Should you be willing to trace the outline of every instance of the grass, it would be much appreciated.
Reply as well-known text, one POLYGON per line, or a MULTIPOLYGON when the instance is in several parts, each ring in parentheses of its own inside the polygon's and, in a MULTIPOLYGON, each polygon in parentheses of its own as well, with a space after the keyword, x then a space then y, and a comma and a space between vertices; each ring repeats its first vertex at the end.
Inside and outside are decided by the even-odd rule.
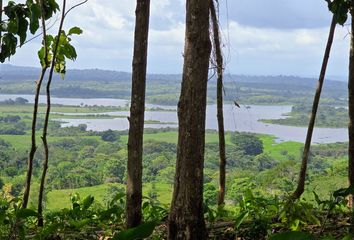
POLYGON ((305 192, 304 193, 303 198, 312 201, 314 200, 314 196, 313 191, 320 196, 321 196, 321 200, 328 200, 333 193, 335 191, 342 188, 347 188, 348 186, 348 180, 347 176, 333 175, 329 176, 320 176, 315 178, 309 183, 305 192))
POLYGON ((269 135, 258 135, 262 141, 263 143, 264 148, 264 152, 268 154, 275 159, 280 160, 288 160, 290 156, 294 157, 295 160, 299 160, 301 156, 301 150, 303 146, 303 144, 302 143, 289 141, 290 142, 282 142, 278 143, 274 141, 277 139, 273 136, 269 135))
MULTIPOLYGON (((163 142, 172 143, 177 143, 178 136, 178 132, 176 131, 167 131, 169 132, 149 133, 145 133, 144 136, 144 141, 151 141, 151 140, 163 142)), ((218 143, 218 133, 216 132, 207 132, 205 138, 206 143, 218 143)), ((228 133, 227 132, 225 138, 226 144, 231 144, 230 140, 230 136, 232 136, 228 133)), ((128 141, 128 137, 127 135, 123 135, 122 137, 121 135, 121 139, 124 143, 128 141)))
MULTIPOLYGON (((10 143, 16 150, 20 151, 24 151, 29 149, 30 147, 30 143, 31 139, 30 135, 0 135, 0 139, 2 139, 10 143)), ((63 139, 71 138, 73 137, 48 137, 48 141, 49 143, 63 139)), ((100 140, 100 137, 98 136, 84 136, 80 138, 83 138, 100 140)), ((37 137, 37 144, 41 144, 41 140, 39 134, 37 137)))
MULTIPOLYGON (((124 184, 110 183, 99 185, 96 186, 73 189, 53 190, 48 193, 47 198, 47 209, 51 210, 56 209, 70 208, 71 204, 70 199, 70 195, 73 194, 78 193, 82 198, 91 195, 95 197, 95 201, 99 203, 104 204, 105 202, 105 198, 109 193, 110 188, 113 187, 125 188, 124 184)), ((160 183, 155 183, 155 190, 157 194, 157 198, 161 203, 166 204, 170 204, 172 196, 172 187, 170 184, 160 183)), ((144 184, 143 191, 143 195, 147 196, 149 192, 152 188, 152 184, 151 183, 147 184, 144 184)))
POLYGON ((89 195, 91 195, 95 197, 95 201, 100 202, 98 203, 103 203, 105 195, 107 195, 109 188, 112 186, 122 187, 122 185, 116 184, 102 184, 104 185, 99 185, 91 187, 87 187, 75 189, 68 189, 54 190, 50 191, 47 195, 47 209, 54 210, 52 209, 57 209, 70 208, 71 205, 70 198, 71 195, 76 193, 80 194, 81 197, 85 197, 89 195))

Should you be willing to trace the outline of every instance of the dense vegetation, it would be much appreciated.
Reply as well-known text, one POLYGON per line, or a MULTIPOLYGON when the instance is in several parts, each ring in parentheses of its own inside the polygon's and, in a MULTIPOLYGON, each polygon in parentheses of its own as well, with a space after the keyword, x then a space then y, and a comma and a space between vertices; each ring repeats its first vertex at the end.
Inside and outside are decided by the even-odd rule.
MULTIPOLYGON (((317 116, 316 121, 316 126, 321 127, 343 128, 347 127, 348 123, 348 116, 347 109, 343 107, 339 107, 324 105, 320 105, 317 116)), ((310 118, 311 106, 304 104, 293 105, 291 112, 287 116, 287 118, 281 119, 267 120, 263 120, 264 122, 283 125, 298 126, 306 126, 308 123, 310 118)))
MULTIPOLYGON (((127 156, 126 144, 127 140, 127 131, 87 132, 85 126, 61 128, 56 124, 52 124, 49 139, 51 143, 51 164, 48 175, 48 194, 46 202, 49 226, 57 226, 57 231, 60 236, 85 238, 90 235, 99 234, 105 221, 112 221, 119 216, 86 225, 85 221, 95 215, 103 214, 108 203, 114 196, 114 192, 123 192, 126 179, 125 165, 127 156), (95 196, 94 205, 90 206, 88 212, 71 220, 72 224, 82 224, 82 225, 66 226, 53 221, 69 221, 64 218, 71 216, 59 209, 72 208, 69 194, 80 193, 81 197, 95 196), (78 231, 83 225, 84 230, 78 231)), ((289 142, 275 143, 273 138, 269 136, 239 133, 226 133, 227 151, 227 189, 226 194, 227 208, 220 213, 213 206, 217 201, 218 157, 217 132, 209 131, 206 137, 205 173, 204 182, 204 198, 210 209, 206 213, 208 221, 232 221, 246 213, 241 211, 252 211, 242 220, 247 222, 254 218, 267 224, 255 234, 266 234, 267 229, 280 223, 266 222, 280 214, 282 207, 280 203, 293 188, 297 178, 297 172, 302 144, 289 142), (249 208, 242 207, 242 201, 250 202, 249 208), (275 210, 271 210, 274 206, 275 196, 278 202, 275 210), (264 213, 263 204, 268 209, 264 213)), ((177 132, 173 130, 153 130, 145 129, 145 135, 143 167, 144 195, 152 197, 155 204, 164 218, 170 202, 176 152, 177 132)), ((346 185, 346 144, 318 145, 312 148, 308 186, 305 195, 307 201, 297 203, 320 219, 300 219, 303 223, 293 229, 306 229, 306 223, 316 224, 321 220, 321 207, 316 204, 314 190, 321 200, 326 199, 336 190, 346 185)), ((20 196, 23 188, 27 147, 30 135, 11 135, 0 135, 1 154, 0 171, 3 193, 9 199, 20 196)), ((240 230, 235 229, 229 234, 247 237, 250 232, 246 230, 240 222, 240 230)), ((33 192, 37 191, 40 171, 34 171, 33 192)), ((124 218, 121 214, 116 223, 115 231, 122 229, 124 218)), ((44 150, 40 148, 37 153, 35 165, 39 165, 44 150)), ((32 195, 29 203, 31 208, 36 206, 36 196, 32 195)), ((284 222, 279 227, 286 229, 291 226, 284 222)), ((121 202, 120 208, 122 213, 125 205, 121 202)), ((112 234, 111 229, 106 229, 106 234, 112 234)), ((25 230, 36 234, 32 228, 25 230)), ((152 217, 146 212, 144 218, 152 217)), ((342 214, 346 214, 344 204, 342 214)), ((4 237, 8 233, 3 231, 4 237)), ((158 229, 156 234, 161 234, 158 229)))

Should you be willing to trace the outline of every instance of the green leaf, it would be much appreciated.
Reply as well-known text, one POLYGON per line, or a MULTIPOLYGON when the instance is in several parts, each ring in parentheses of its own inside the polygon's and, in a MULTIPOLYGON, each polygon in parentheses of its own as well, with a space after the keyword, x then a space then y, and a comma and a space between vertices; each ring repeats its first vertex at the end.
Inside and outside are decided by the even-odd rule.
POLYGON ((16 34, 18 31, 18 18, 13 18, 15 19, 11 19, 8 23, 7 27, 7 31, 10 33, 16 34))
POLYGON ((147 222, 149 223, 144 223, 134 228, 133 228, 123 231, 120 232, 113 237, 112 240, 135 240, 147 238, 152 234, 157 224, 154 222, 147 222))
POLYGON ((4 62, 6 58, 9 58, 10 56, 15 54, 17 45, 17 39, 13 34, 9 33, 3 35, 1 48, 0 55, 0 62, 4 62))
POLYGON ((2 22, 0 22, 0 31, 7 31, 7 24, 6 24, 2 22))
POLYGON ((346 236, 341 240, 352 240, 353 238, 353 236, 352 235, 348 235, 346 236))
POLYGON ((59 5, 57 4, 55 0, 44 0, 44 4, 45 18, 47 20, 51 17, 52 17, 54 13, 56 13, 57 10, 59 10, 59 5))
POLYGON ((18 34, 20 38, 20 46, 22 46, 25 41, 27 36, 28 22, 25 18, 22 17, 20 18, 19 19, 18 34))
POLYGON ((309 234, 304 232, 294 231, 292 232, 287 232, 276 234, 270 237, 269 240, 315 240, 315 238, 309 234))
POLYGON ((17 218, 24 219, 30 217, 34 217, 38 216, 37 212, 33 210, 29 209, 21 209, 17 211, 16 216, 17 218))
POLYGON ((40 60, 41 66, 44 67, 46 66, 46 62, 44 58, 45 58, 45 50, 43 46, 38 52, 38 56, 40 60))
POLYGON ((315 198, 315 202, 316 201, 318 205, 320 205, 324 203, 324 201, 320 200, 319 196, 318 195, 314 190, 313 193, 315 198))
POLYGON ((70 29, 68 33, 68 36, 74 34, 75 34, 79 35, 83 33, 83 31, 78 27, 74 27, 70 29))
POLYGON ((243 221, 248 217, 249 213, 248 211, 246 212, 241 213, 236 219, 235 222, 235 227, 236 229, 239 228, 243 221))
POLYGON ((62 52, 65 56, 67 58, 74 61, 77 57, 77 55, 76 51, 74 47, 68 43, 64 45, 61 49, 62 52))
POLYGON ((94 197, 90 195, 84 199, 82 203, 82 208, 83 210, 87 210, 92 204, 94 201, 94 197))
POLYGON ((30 8, 30 32, 33 34, 38 30, 39 26, 39 19, 41 15, 41 11, 39 6, 36 4, 32 4, 30 8))
POLYGON ((336 0, 330 1, 332 0, 326 0, 327 4, 328 2, 328 7, 330 11, 334 14, 335 19, 338 24, 343 25, 346 21, 348 17, 348 13, 350 8, 350 1, 342 0, 336 0))

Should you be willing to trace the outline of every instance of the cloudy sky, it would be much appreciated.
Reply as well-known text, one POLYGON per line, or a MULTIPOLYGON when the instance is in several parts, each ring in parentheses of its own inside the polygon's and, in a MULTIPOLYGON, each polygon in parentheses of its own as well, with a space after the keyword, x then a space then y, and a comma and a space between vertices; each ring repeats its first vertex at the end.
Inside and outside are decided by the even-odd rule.
MULTIPOLYGON (((224 47, 224 54, 227 60, 226 72, 234 74, 265 75, 279 75, 318 76, 327 38, 331 15, 324 0, 219 0, 224 47)), ((73 11, 68 17, 65 24, 66 30, 72 26, 80 26, 84 31, 83 35, 75 38, 74 44, 79 54, 77 61, 68 65, 72 68, 98 68, 125 71, 131 71, 135 1, 131 0, 89 0, 87 4, 73 11)), ((185 0, 151 0, 151 14, 149 55, 148 62, 148 73, 181 73, 183 59, 185 0)), ((347 74, 349 41, 348 26, 338 26, 328 71, 328 75, 345 78, 347 74)), ((20 49, 16 57, 11 58, 10 64, 30 66, 37 66, 36 52, 39 47, 39 41, 33 41, 20 49)), ((68 0, 69 5, 76 4, 78 0, 68 0)))

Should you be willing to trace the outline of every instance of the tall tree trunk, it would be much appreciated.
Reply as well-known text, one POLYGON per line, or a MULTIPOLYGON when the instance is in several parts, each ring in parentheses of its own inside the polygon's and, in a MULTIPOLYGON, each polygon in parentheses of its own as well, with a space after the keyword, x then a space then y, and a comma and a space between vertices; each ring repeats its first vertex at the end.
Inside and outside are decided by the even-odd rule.
POLYGON ((30 151, 28 157, 28 162, 26 180, 25 190, 24 192, 22 204, 22 208, 27 208, 27 206, 29 198, 31 181, 33 169, 33 162, 35 154, 37 149, 36 140, 36 127, 38 108, 39 96, 42 83, 47 68, 45 67, 46 68, 42 68, 41 74, 38 81, 36 83, 34 106, 32 119, 31 134, 31 146, 30 151))
MULTIPOLYGON (((349 164, 348 171, 349 185, 352 186, 354 185, 354 2, 352 2, 352 7, 350 11, 351 15, 351 38, 350 47, 349 64, 349 68, 348 91, 348 98, 349 120, 348 130, 349 138, 349 143, 348 152, 349 164)), ((354 213, 352 208, 351 224, 350 231, 354 235, 354 213)), ((350 196, 349 201, 349 205, 353 208, 354 199, 353 196, 350 196)))
POLYGON ((305 183, 307 168, 308 160, 309 156, 312 137, 318 108, 321 95, 327 67, 328 62, 334 37, 335 30, 336 26, 336 21, 334 16, 332 20, 326 48, 324 56, 321 70, 316 91, 314 98, 311 115, 306 137, 302 158, 302 163, 298 181, 298 184, 296 189, 292 195, 293 199, 299 199, 303 193, 305 188, 305 183))
POLYGON ((140 224, 142 216, 141 210, 142 198, 142 165, 143 143, 144 120, 145 102, 146 76, 148 41, 149 21, 150 7, 150 0, 137 0, 136 13, 136 18, 133 62, 132 67, 133 69, 132 82, 131 105, 129 123, 130 123, 128 145, 128 157, 127 170, 128 174, 127 178, 126 201, 126 224, 127 228, 131 228, 140 224))
POLYGON ((210 0, 210 12, 213 28, 214 53, 217 67, 217 117, 218 123, 219 145, 219 156, 220 160, 219 167, 219 183, 218 206, 224 204, 225 192, 225 186, 226 164, 225 141, 224 121, 223 108, 223 59, 221 47, 220 34, 218 20, 216 13, 216 9, 215 7, 214 0, 210 0))
MULTIPOLYGON (((53 50, 53 56, 51 61, 49 73, 48 80, 46 87, 47 106, 45 116, 42 136, 42 140, 44 148, 44 157, 43 166, 38 199, 38 226, 42 228, 44 223, 43 218, 43 199, 45 187, 46 174, 47 174, 49 158, 49 150, 47 138, 49 119, 51 108, 51 91, 50 93, 51 83, 53 78, 54 68, 56 60, 60 37, 62 30, 65 18, 66 10, 66 0, 63 0, 62 11, 61 19, 58 31, 55 47, 53 50)), ((45 57, 45 61, 48 62, 47 55, 47 48, 46 44, 44 48, 46 53, 45 57)), ((43 0, 40 0, 41 4, 42 12, 44 12, 43 4, 43 0)), ((43 28, 43 33, 44 37, 47 35, 45 30, 47 29, 43 28)), ((42 21, 45 25, 44 17, 42 15, 42 21)))
POLYGON ((178 135, 177 158, 173 197, 172 201, 168 227, 168 239, 199 240, 206 239, 206 235, 205 224, 203 216, 203 171, 205 139, 205 128, 206 100, 209 60, 211 47, 209 35, 209 6, 210 2, 205 0, 187 0, 186 29, 184 56, 184 63, 181 92, 178 107, 179 133, 178 135))

